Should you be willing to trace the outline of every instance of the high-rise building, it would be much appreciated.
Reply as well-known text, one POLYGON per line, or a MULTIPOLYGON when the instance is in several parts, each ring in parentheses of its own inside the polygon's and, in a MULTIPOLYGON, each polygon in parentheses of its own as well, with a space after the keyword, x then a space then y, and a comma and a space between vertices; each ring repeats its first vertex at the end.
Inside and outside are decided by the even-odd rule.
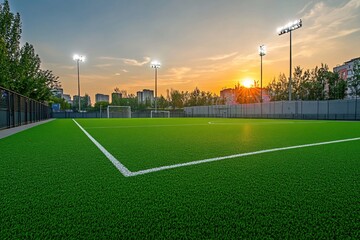
POLYGON ((143 91, 138 91, 137 93, 138 103, 142 104, 151 105, 154 101, 154 91, 152 90, 147 89, 143 89, 143 91))
MULTIPOLYGON (((346 81, 351 78, 352 78, 353 74, 354 74, 353 71, 355 61, 360 61, 360 57, 358 57, 350 60, 341 65, 339 65, 333 68, 333 72, 337 72, 342 79, 346 81)), ((348 85, 347 92, 347 96, 350 97, 350 95, 352 91, 352 90, 348 85)))
POLYGON ((105 102, 109 102, 109 95, 108 95, 97 93, 95 96, 95 100, 96 104, 98 102, 104 101, 105 102))

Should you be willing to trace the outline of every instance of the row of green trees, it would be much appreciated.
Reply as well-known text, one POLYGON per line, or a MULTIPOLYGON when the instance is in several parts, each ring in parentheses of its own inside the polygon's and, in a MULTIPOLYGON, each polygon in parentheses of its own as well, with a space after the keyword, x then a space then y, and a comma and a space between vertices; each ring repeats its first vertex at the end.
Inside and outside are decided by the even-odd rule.
MULTIPOLYGON (((298 65, 294 70, 292 81, 292 100, 323 100, 344 99, 347 95, 347 91, 349 87, 351 97, 352 96, 359 96, 360 92, 360 62, 355 60, 352 77, 345 80, 340 78, 339 74, 330 71, 328 65, 322 63, 320 67, 316 66, 313 70, 305 70, 298 65)), ((274 78, 272 82, 269 83, 266 89, 270 97, 271 101, 289 100, 289 81, 285 74, 280 74, 277 80, 274 78)))
MULTIPOLYGON (((215 94, 210 92, 202 91, 198 88, 196 88, 192 91, 181 91, 173 89, 172 88, 167 97, 162 96, 158 97, 157 104, 158 109, 178 109, 189 106, 202 106, 218 104, 224 104, 224 100, 215 94)), ((130 106, 132 110, 142 110, 154 107, 154 104, 149 101, 145 103, 139 103, 137 96, 130 94, 122 98, 117 99, 111 103, 112 105, 125 106, 130 106)), ((110 104, 107 102, 96 102, 93 108, 87 108, 88 111, 92 110, 96 111, 100 110, 100 105, 103 110, 110 104)))
POLYGON ((41 61, 39 56, 35 52, 34 48, 31 44, 27 43, 20 47, 20 41, 22 32, 20 14, 18 13, 15 14, 11 12, 8 0, 5 0, 3 4, 0 4, 0 86, 1 86, 14 91, 31 98, 41 101, 48 101, 52 95, 51 90, 61 86, 57 76, 55 76, 50 70, 44 70, 40 68, 41 61))

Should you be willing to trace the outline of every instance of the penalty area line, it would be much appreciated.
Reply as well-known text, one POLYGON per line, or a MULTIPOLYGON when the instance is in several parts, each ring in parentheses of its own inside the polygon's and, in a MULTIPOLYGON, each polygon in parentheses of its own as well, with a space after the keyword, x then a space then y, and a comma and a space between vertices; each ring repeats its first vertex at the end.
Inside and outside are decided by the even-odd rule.
POLYGON ((98 148, 111 162, 122 174, 126 177, 132 176, 132 172, 129 170, 121 163, 110 153, 98 142, 74 119, 72 119, 74 122, 85 134, 98 148))
POLYGON ((238 154, 220 157, 212 158, 184 163, 165 166, 158 167, 134 172, 131 173, 131 176, 135 176, 140 175, 171 169, 189 166, 218 161, 229 159, 242 157, 261 154, 266 153, 295 149, 324 145, 333 144, 345 142, 356 141, 360 140, 360 137, 356 137, 358 138, 354 138, 338 140, 323 142, 293 146, 277 148, 263 150, 252 152, 238 154))

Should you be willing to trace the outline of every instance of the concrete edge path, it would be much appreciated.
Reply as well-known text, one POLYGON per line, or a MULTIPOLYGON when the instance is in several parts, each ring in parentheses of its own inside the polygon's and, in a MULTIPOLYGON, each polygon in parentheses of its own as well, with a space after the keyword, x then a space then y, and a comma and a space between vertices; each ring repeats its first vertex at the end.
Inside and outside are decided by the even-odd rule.
POLYGON ((51 119, 50 119, 33 123, 28 124, 19 126, 17 127, 10 128, 8 129, 0 130, 0 139, 5 138, 16 133, 23 131, 36 126, 55 120, 55 118, 51 119))

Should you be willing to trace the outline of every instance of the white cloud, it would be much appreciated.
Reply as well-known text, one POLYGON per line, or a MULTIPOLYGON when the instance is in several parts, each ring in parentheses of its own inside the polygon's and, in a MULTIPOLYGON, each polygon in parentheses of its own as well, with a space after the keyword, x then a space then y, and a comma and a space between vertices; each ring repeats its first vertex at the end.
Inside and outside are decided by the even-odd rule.
POLYGON ((238 54, 238 52, 233 52, 231 53, 219 55, 214 56, 205 58, 203 60, 217 61, 226 59, 234 56, 238 54))
POLYGON ((128 59, 124 58, 122 59, 124 63, 124 64, 132 66, 142 66, 150 62, 152 60, 148 57, 143 57, 143 61, 139 61, 134 59, 128 59))
POLYGON ((185 67, 180 67, 176 68, 171 68, 169 71, 169 76, 170 76, 177 79, 181 79, 185 76, 184 75, 191 71, 191 68, 185 67))
POLYGON ((102 68, 112 67, 113 65, 114 64, 110 64, 106 63, 108 64, 99 64, 95 65, 95 67, 102 68))
POLYGON ((143 57, 143 61, 139 61, 135 59, 125 58, 112 57, 106 56, 102 56, 98 58, 101 60, 116 61, 122 61, 124 64, 132 66, 142 66, 150 62, 152 60, 148 57, 143 57))
POLYGON ((303 13, 307 10, 309 6, 313 4, 313 1, 311 1, 307 3, 298 13, 298 14, 302 14, 303 13))

